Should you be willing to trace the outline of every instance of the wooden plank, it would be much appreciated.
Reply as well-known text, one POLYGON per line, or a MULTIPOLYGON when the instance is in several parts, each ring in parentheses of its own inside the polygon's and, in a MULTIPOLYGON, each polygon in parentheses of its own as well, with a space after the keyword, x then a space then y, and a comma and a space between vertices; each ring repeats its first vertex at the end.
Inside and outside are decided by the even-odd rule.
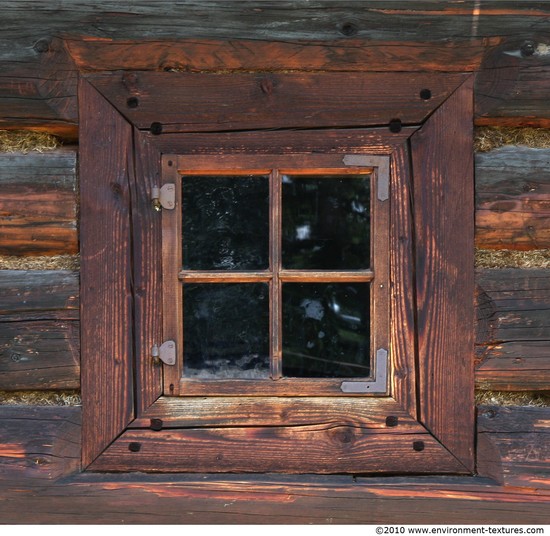
POLYGON ((161 213, 152 209, 151 196, 152 187, 161 185, 160 166, 160 154, 157 148, 134 128, 135 174, 130 183, 130 190, 132 198, 132 227, 135 238, 132 243, 134 291, 135 348, 136 370, 136 406, 139 413, 151 405, 162 393, 162 368, 154 364, 151 355, 153 344, 161 345, 164 341, 162 331, 162 311, 161 248, 162 244, 161 227, 161 213))
POLYGON ((530 38, 544 46, 549 41, 539 33, 548 18, 549 10, 545 2, 531 0, 512 6, 504 0, 479 3, 469 0, 459 6, 445 2, 422 2, 392 1, 382 7, 376 0, 347 3, 331 0, 314 5, 297 3, 276 6, 259 1, 245 6, 237 0, 209 2, 207 8, 203 3, 187 0, 167 9, 140 0, 124 6, 113 0, 90 6, 70 0, 63 0, 53 8, 49 2, 24 0, 4 5, 3 18, 5 23, 0 40, 0 124, 4 127, 28 127, 44 129, 77 138, 76 71, 109 70, 120 66, 141 69, 241 69, 268 68, 329 70, 333 69, 458 70, 481 70, 484 77, 477 92, 478 114, 485 123, 503 120, 517 124, 528 123, 548 126, 550 119, 549 105, 545 95, 549 67, 546 55, 521 56, 519 48, 530 38), (55 36, 65 36, 66 44, 55 36))
POLYGON ((411 73, 346 73, 346 91, 342 92, 342 76, 337 73, 299 73, 271 74, 235 73, 231 74, 193 73, 119 72, 110 74, 87 75, 87 80, 96 88, 127 118, 140 129, 150 129, 153 124, 163 132, 194 132, 277 129, 291 128, 363 127, 385 125, 398 118, 404 125, 419 124, 450 95, 453 90, 466 76, 462 74, 447 74, 439 77, 435 74, 411 73), (420 92, 427 88, 432 93, 429 99, 421 99, 420 92), (128 99, 137 99, 138 106, 128 106, 128 99))
POLYGON ((506 146, 484 153, 477 154, 475 160, 476 182, 476 245, 481 248, 526 249, 550 248, 550 172, 548 164, 550 160, 550 149, 506 146))
POLYGON ((80 348, 79 323, 75 321, 54 321, 0 322, 0 390, 78 389, 80 385, 80 348))
POLYGON ((340 423, 313 425, 258 427, 253 426, 221 428, 177 429, 163 431, 127 430, 89 467, 94 471, 115 471, 205 472, 209 471, 224 472, 343 473, 373 473, 380 472, 407 473, 414 472, 459 473, 464 472, 463 466, 427 432, 406 434, 384 433, 383 429, 366 428, 360 422, 345 424, 340 423))
POLYGON ((77 219, 76 149, 72 148, 63 148, 43 153, 20 154, 14 153, 0 154, 0 185, 2 192, 0 199, 0 255, 49 255, 78 252, 77 219))
POLYGON ((474 275, 473 242, 474 234, 472 124, 472 80, 468 80, 450 97, 411 138, 414 189, 416 257, 416 290, 421 422, 469 468, 473 466, 473 377, 474 275))
POLYGON ((26 271, 22 270, 0 270, 0 293, 2 297, 0 304, 0 320, 4 322, 18 320, 78 319, 79 297, 79 278, 78 273, 69 271, 39 270, 26 271))
POLYGON ((365 428, 384 429, 390 434, 392 430, 398 433, 411 432, 419 433, 423 428, 391 398, 375 399, 366 397, 360 398, 346 398, 337 400, 321 397, 304 398, 300 397, 184 397, 162 397, 131 423, 130 428, 147 428, 151 426, 166 428, 188 427, 255 426, 288 426, 312 424, 312 425, 358 421, 365 428))
POLYGON ((81 203, 81 295, 82 302, 81 319, 83 419, 83 465, 87 466, 124 428, 133 417, 133 301, 130 188, 134 173, 132 128, 85 80, 80 85, 80 181, 81 203))
MULTIPOLYGON (((5 487, 6 481, 33 482, 34 486, 45 485, 46 481, 53 481, 77 471, 80 466, 80 408, 74 407, 0 406, 0 482, 0 494, 5 487)), ((25 522, 25 516, 21 516, 20 522, 25 522)))
POLYGON ((392 154, 391 165, 391 181, 390 194, 391 198, 390 263, 392 291, 390 297, 391 316, 390 331, 390 345, 393 367, 391 379, 393 396, 407 409, 411 415, 417 416, 416 381, 417 376, 415 355, 416 349, 414 307, 414 265, 410 260, 414 258, 413 247, 413 224, 410 203, 413 189, 410 165, 410 151, 407 145, 403 144, 392 154))
POLYGON ((478 470, 481 475, 487 475, 508 486, 528 487, 539 489, 550 489, 550 443, 549 439, 550 407, 517 407, 483 406, 479 408, 478 427, 478 470))
POLYGON ((547 390, 550 380, 550 277, 547 270, 537 269, 488 269, 477 271, 476 282, 478 286, 478 320, 476 382, 477 388, 501 390, 547 390))

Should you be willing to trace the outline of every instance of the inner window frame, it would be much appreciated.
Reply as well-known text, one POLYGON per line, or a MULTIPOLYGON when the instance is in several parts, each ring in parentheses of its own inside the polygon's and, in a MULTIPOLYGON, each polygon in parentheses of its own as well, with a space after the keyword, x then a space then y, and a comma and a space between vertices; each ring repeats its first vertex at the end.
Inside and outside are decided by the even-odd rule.
POLYGON ((163 291, 165 298, 163 304, 163 339, 176 342, 176 365, 163 365, 164 396, 354 396, 374 394, 378 396, 389 394, 387 378, 391 373, 389 354, 389 238, 390 173, 388 156, 336 154, 328 155, 265 154, 259 155, 211 155, 207 157, 171 154, 162 156, 162 183, 175 185, 175 210, 162 210, 163 291), (291 282, 355 282, 368 283, 370 290, 369 352, 370 376, 363 378, 282 378, 282 283, 291 282), (215 379, 201 380, 185 378, 183 366, 183 307, 182 286, 185 281, 199 283, 229 283, 264 282, 269 284, 270 316, 270 377, 265 379, 215 379), (182 277, 182 246, 181 197, 183 176, 207 176, 252 175, 269 177, 270 263, 268 270, 262 272, 242 271, 190 270, 182 277), (281 260, 281 236, 282 186, 281 179, 282 175, 305 176, 325 175, 340 176, 366 174, 370 177, 370 266, 363 270, 293 270, 283 268, 281 260))

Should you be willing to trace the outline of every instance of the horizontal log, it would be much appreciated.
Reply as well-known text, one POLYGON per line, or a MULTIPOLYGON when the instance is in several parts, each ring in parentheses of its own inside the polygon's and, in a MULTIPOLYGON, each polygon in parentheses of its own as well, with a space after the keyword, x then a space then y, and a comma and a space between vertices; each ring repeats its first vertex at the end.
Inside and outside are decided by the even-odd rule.
POLYGON ((476 196, 476 245, 481 248, 524 249, 535 249, 550 248, 550 149, 505 146, 485 153, 477 153, 475 160, 476 196))
POLYGON ((496 479, 499 483, 512 486, 550 489, 550 444, 549 437, 550 407, 507 407, 483 406, 479 408, 478 427, 478 473, 496 479))
POLYGON ((477 388, 493 390, 547 390, 550 383, 550 275, 547 270, 525 269, 488 269, 478 271, 476 281, 478 287, 477 306, 478 320, 476 382, 477 388))
POLYGON ((78 252, 77 216, 76 150, 72 148, 63 148, 43 153, 34 152, 27 154, 8 153, 0 155, 0 187, 2 191, 0 198, 0 255, 51 255, 78 252))
POLYGON ((1 270, 0 275, 0 339, 0 389, 6 390, 51 389, 71 389, 80 387, 80 361, 79 316, 79 293, 78 274, 70 271, 35 271, 1 270))
POLYGON ((55 320, 35 321, 4 322, 0 321, 0 390, 9 390, 78 389, 80 385, 80 350, 79 323, 75 321, 59 321, 55 320))
POLYGON ((3 10, 4 27, 0 39, 0 126, 42 128, 66 136, 77 137, 76 90, 76 70, 111 70, 119 67, 158 70, 174 68, 186 70, 264 69, 369 70, 480 70, 476 97, 478 122, 550 125, 550 106, 544 94, 550 68, 546 51, 547 39, 537 34, 537 29, 545 26, 550 12, 546 4, 530 0, 513 6, 504 0, 479 3, 469 0, 459 6, 446 3, 393 1, 382 6, 376 1, 346 3, 330 0, 315 5, 295 3, 276 6, 262 2, 244 4, 234 0, 205 3, 187 0, 165 9, 142 0, 123 6, 114 0, 92 6, 72 0, 64 0, 53 7, 48 2, 24 0, 7 4, 3 10), (536 45, 531 49, 523 47, 529 39, 536 45))
MULTIPOLYGON (((487 524, 548 523, 550 519, 550 493, 544 489, 505 487, 480 477, 395 477, 375 478, 371 477, 295 475, 256 475, 244 474, 217 476, 205 474, 184 475, 104 474, 78 474, 80 408, 8 407, 0 407, 0 516, 4 524, 35 523, 203 523, 324 523, 437 524, 443 517, 447 523, 463 524, 465 519, 472 523, 487 524)), ((497 417, 492 429, 483 428, 483 435, 506 433, 510 423, 497 417)), ((531 430, 525 429, 525 433, 538 434, 534 425, 531 430)), ((531 423, 543 422, 529 417, 531 423)))
POLYGON ((2 297, 0 304, 0 321, 41 320, 78 319, 79 299, 79 280, 78 273, 66 271, 43 270, 45 271, 2 270, 0 274, 0 293, 2 297))
MULTIPOLYGON (((63 476, 76 473, 80 466, 80 408, 76 407, 0 406, 0 481, 20 480, 34 481, 43 484, 45 480, 56 480, 63 476)), ((19 522, 26 522, 23 516, 19 522)))

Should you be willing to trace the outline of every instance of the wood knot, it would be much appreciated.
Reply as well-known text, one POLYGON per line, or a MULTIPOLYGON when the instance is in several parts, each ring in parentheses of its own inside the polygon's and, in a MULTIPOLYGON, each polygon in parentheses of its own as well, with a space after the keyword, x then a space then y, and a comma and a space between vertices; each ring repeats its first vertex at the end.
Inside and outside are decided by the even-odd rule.
POLYGON ((273 81, 269 79, 265 78, 260 81, 260 87, 263 93, 267 95, 271 95, 273 91, 274 87, 273 81))

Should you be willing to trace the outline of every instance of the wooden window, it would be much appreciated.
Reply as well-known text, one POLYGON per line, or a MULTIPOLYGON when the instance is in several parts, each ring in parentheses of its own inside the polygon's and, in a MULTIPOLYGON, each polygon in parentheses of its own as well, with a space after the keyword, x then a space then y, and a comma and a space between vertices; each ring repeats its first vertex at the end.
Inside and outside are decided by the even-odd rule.
POLYGON ((392 473, 467 473, 473 471, 473 224, 472 83, 470 75, 386 73, 251 74, 111 73, 88 75, 80 81, 81 146, 80 171, 81 178, 83 465, 97 471, 392 473), (171 340, 175 348, 174 364, 158 364, 157 349, 171 340))
POLYGON ((164 185, 174 187, 175 209, 162 210, 163 246, 163 337, 176 341, 176 365, 164 367, 164 394, 189 396, 214 395, 331 396, 357 392, 385 393, 389 328, 389 160, 388 156, 338 155, 288 155, 164 156, 162 168, 164 185))

